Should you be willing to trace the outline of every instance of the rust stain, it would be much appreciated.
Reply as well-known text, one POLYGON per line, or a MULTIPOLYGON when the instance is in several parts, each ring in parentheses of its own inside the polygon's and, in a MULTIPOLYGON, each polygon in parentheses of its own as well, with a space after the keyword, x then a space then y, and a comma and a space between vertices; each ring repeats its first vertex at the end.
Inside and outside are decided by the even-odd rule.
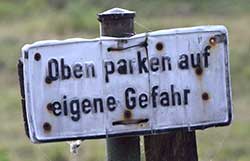
POLYGON ((157 47, 155 48, 159 51, 162 51, 164 47, 163 43, 162 42, 158 42, 155 47, 157 47))
POLYGON ((40 53, 36 53, 34 56, 34 58, 37 62, 38 61, 41 59, 41 54, 40 53))
POLYGON ((214 47, 215 45, 216 47, 217 41, 216 37, 211 37, 209 40, 210 45, 214 47))
POLYGON ((48 76, 45 78, 45 82, 48 84, 51 84, 52 83, 52 79, 48 76))
POLYGON ((197 67, 195 70, 195 73, 199 76, 201 76, 203 73, 203 69, 201 67, 197 67))
POLYGON ((199 67, 194 68, 195 75, 196 75, 198 80, 201 81, 202 81, 204 71, 202 67, 199 66, 199 67))
POLYGON ((47 106, 46 106, 49 113, 52 113, 53 109, 53 107, 51 103, 48 103, 47 106))
POLYGON ((44 132, 47 133, 51 131, 52 129, 51 125, 49 124, 51 123, 45 122, 43 125, 44 132))
POLYGON ((132 117, 132 112, 128 110, 125 110, 124 113, 124 119, 126 120, 127 119, 131 119, 132 117))
POLYGON ((209 98, 210 98, 208 93, 206 92, 205 91, 202 95, 202 99, 205 101, 209 100, 209 98))
POLYGON ((144 123, 140 123, 139 126, 141 128, 145 128, 148 124, 145 123, 147 122, 142 122, 144 123))

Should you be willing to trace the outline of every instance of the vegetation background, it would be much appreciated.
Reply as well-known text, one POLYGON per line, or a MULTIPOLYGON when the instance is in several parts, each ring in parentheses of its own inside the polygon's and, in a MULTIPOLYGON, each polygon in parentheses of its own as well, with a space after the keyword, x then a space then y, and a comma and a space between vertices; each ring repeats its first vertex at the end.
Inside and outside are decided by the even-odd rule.
POLYGON ((250 22, 250 1, 246 0, 191 0, 187 1, 183 0, 157 0, 153 1, 147 0, 71 0, 0 0, 0 161, 65 161, 75 159, 87 161, 101 161, 105 160, 105 140, 94 140, 86 141, 82 144, 79 154, 73 158, 69 151, 69 145, 63 142, 57 143, 34 145, 30 143, 24 132, 22 113, 20 103, 20 96, 16 66, 21 47, 26 43, 31 43, 39 40, 50 39, 65 39, 74 37, 93 38, 99 36, 98 22, 95 14, 114 7, 120 7, 136 11, 136 32, 138 33, 152 30, 200 25, 215 24, 222 24, 228 27, 230 38, 231 70, 233 90, 234 112, 234 120, 232 125, 228 127, 216 128, 211 128, 204 131, 197 131, 198 150, 200 161, 250 161, 250 110, 249 106, 250 102, 250 32, 249 28, 250 22))

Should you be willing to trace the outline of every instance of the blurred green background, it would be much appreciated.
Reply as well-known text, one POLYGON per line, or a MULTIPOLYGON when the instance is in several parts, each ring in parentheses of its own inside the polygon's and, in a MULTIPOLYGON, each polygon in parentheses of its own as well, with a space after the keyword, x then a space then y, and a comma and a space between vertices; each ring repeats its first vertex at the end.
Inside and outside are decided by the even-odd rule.
POLYGON ((216 128, 211 128, 204 131, 197 131, 198 150, 200 161, 250 161, 250 111, 249 107, 250 101, 250 31, 250 4, 248 0, 191 0, 187 1, 183 0, 157 0, 153 1, 145 0, 70 0, 0 0, 0 123, 0 161, 65 161, 70 160, 101 161, 106 160, 105 145, 105 140, 95 140, 85 141, 82 145, 78 156, 72 157, 69 151, 69 145, 65 143, 56 143, 37 145, 32 145, 25 135, 24 131, 16 66, 21 47, 26 43, 31 43, 39 40, 50 39, 65 39, 74 37, 91 38, 99 37, 98 21, 96 19, 96 14, 105 10, 115 7, 119 7, 133 10, 137 12, 135 25, 137 33, 153 30, 200 25, 215 24, 223 24, 229 29, 230 43, 231 73, 232 77, 234 110, 234 120, 232 125, 228 127, 216 128))

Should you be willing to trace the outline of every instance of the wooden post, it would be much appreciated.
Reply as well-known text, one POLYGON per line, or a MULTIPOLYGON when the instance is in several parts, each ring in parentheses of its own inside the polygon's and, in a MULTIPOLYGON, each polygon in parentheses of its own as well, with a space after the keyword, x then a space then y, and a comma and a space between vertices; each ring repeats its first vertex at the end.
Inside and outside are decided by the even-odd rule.
MULTIPOLYGON (((98 14, 98 19, 100 22, 100 28, 101 36, 124 37, 129 37, 134 35, 134 22, 135 12, 130 11, 118 8, 114 8, 114 9, 109 10, 102 13, 98 14)), ((131 137, 109 138, 107 140, 107 147, 108 161, 140 161, 140 141, 138 136, 135 136, 131 137)))
POLYGON ((179 130, 181 131, 170 132, 165 134, 157 135, 153 135, 145 136, 144 139, 145 153, 146 157, 146 161, 198 161, 197 148, 196 141, 195 132, 189 132, 185 130, 179 130))

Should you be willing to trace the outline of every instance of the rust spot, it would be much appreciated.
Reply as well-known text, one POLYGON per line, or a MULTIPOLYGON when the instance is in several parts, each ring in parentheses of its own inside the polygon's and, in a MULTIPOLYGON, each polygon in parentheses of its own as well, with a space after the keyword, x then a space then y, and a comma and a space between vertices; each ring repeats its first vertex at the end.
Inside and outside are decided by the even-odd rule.
POLYGON ((125 119, 129 119, 133 116, 132 115, 131 111, 127 110, 125 110, 124 113, 124 117, 125 119))
POLYGON ((145 124, 144 123, 140 123, 139 126, 143 128, 144 126, 145 128, 145 124))
POLYGON ((52 79, 48 76, 45 78, 45 82, 48 84, 51 84, 52 83, 52 79))
POLYGON ((43 124, 43 128, 45 132, 50 132, 52 128, 50 124, 51 123, 46 122, 43 124))
POLYGON ((47 109, 50 113, 51 112, 53 111, 53 107, 51 103, 48 103, 47 105, 47 109))
POLYGON ((215 46, 217 42, 216 39, 216 37, 211 37, 209 40, 210 45, 215 46))
POLYGON ((110 47, 108 48, 107 49, 108 52, 112 51, 112 48, 110 47))
POLYGON ((206 101, 209 100, 209 94, 206 92, 205 91, 202 95, 202 99, 206 101))
POLYGON ((162 43, 160 42, 159 41, 156 45, 156 49, 160 51, 163 50, 163 46, 164 47, 162 43))
POLYGON ((195 71, 197 75, 200 75, 198 76, 202 75, 203 71, 204 70, 200 67, 197 67, 195 71))
POLYGON ((34 58, 37 62, 38 61, 41 59, 41 54, 40 53, 36 53, 34 56, 34 58))

